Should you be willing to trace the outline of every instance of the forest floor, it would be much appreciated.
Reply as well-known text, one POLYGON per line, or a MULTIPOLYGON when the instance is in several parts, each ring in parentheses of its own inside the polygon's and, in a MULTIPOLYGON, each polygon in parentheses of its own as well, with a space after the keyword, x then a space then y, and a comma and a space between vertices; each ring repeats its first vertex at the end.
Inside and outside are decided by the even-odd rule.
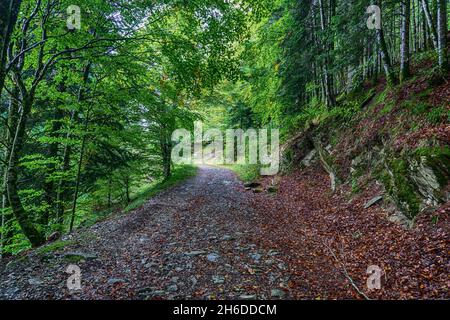
MULTIPOLYGON (((0 263, 0 299, 362 299, 364 294, 370 298, 449 298, 449 204, 444 206, 431 215, 424 215, 416 221, 414 228, 408 230, 387 219, 387 212, 378 203, 364 210, 365 203, 379 193, 376 186, 352 199, 346 189, 331 194, 328 175, 317 167, 279 178, 278 193, 256 193, 245 188, 232 172, 221 168, 201 167, 195 177, 154 197, 140 208, 128 214, 117 215, 86 229, 79 230, 57 242, 23 254, 19 260, 4 261, 0 263), (81 270, 81 291, 68 291, 66 284, 69 275, 65 272, 69 264, 77 264, 81 270), (366 284, 368 275, 365 270, 371 265, 379 266, 383 271, 380 290, 368 291, 366 284)), ((272 182, 270 177, 262 181, 264 186, 272 182)))

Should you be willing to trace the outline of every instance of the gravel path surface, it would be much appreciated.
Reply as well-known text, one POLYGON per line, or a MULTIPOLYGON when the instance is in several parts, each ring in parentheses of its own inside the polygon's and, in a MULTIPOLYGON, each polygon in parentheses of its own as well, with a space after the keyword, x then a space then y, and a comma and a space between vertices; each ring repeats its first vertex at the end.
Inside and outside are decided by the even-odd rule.
POLYGON ((0 299, 215 299, 238 299, 289 298, 287 266, 278 252, 269 248, 259 248, 252 240, 256 216, 248 198, 252 196, 252 192, 246 192, 242 183, 229 170, 207 167, 201 167, 196 177, 153 198, 141 208, 127 215, 116 216, 84 230, 79 231, 63 240, 74 241, 60 250, 44 253, 40 250, 30 252, 18 262, 2 263, 0 267, 0 299), (65 272, 70 263, 80 267, 82 288, 78 291, 68 291, 66 281, 70 275, 65 272))
POLYGON ((365 296, 374 299, 448 299, 448 272, 449 268, 448 251, 450 240, 450 203, 444 204, 433 213, 420 214, 413 229, 406 229, 394 221, 381 201, 373 202, 374 197, 383 194, 378 185, 372 186, 358 195, 352 194, 350 186, 342 186, 336 193, 331 191, 328 175, 319 166, 280 177, 263 177, 258 189, 248 190, 228 169, 201 167, 196 177, 149 200, 144 206, 129 214, 112 216, 107 220, 63 238, 68 244, 57 250, 49 250, 48 246, 25 253, 18 260, 0 263, 0 299, 265 299, 361 299, 365 296), (81 291, 68 291, 66 269, 71 264, 77 265, 81 271, 81 291), (374 266, 382 270, 381 289, 373 291, 367 288, 367 270, 374 266))

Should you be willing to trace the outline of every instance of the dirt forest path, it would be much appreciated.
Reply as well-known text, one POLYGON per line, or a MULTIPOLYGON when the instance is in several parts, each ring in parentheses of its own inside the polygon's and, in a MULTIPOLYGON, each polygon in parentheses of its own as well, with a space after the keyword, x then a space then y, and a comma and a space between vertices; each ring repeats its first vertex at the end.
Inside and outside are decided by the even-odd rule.
POLYGON ((0 299, 264 299, 363 299, 365 294, 371 298, 448 298, 449 203, 436 211, 439 216, 438 223, 430 224, 432 216, 422 215, 413 230, 406 230, 398 224, 388 220, 386 210, 378 203, 368 208, 364 205, 380 192, 376 186, 356 196, 350 197, 351 192, 342 188, 339 192, 331 193, 329 178, 325 172, 317 167, 279 178, 277 194, 263 191, 278 178, 269 177, 262 180, 262 192, 258 193, 246 189, 233 173, 225 169, 212 167, 201 167, 195 177, 152 198, 144 206, 129 214, 114 216, 89 228, 78 231, 64 238, 67 245, 58 250, 48 250, 44 247, 27 253, 18 260, 0 262, 0 299), (374 265, 383 270, 382 289, 374 291, 367 291, 367 267, 374 265), (67 266, 74 263, 81 269, 81 290, 71 292, 67 288, 67 266))
POLYGON ((160 194, 131 214, 109 219, 72 236, 74 243, 59 251, 47 254, 32 253, 21 262, 1 266, 1 276, 0 299, 32 298, 119 299, 174 299, 178 298, 197 299, 232 299, 285 298, 288 294, 280 287, 287 284, 286 264, 277 251, 259 247, 251 240, 257 217, 250 203, 242 183, 229 170, 207 167, 198 169, 198 175, 185 183, 160 194), (69 292, 66 286, 68 258, 74 256, 86 257, 75 263, 81 268, 81 291, 69 292))

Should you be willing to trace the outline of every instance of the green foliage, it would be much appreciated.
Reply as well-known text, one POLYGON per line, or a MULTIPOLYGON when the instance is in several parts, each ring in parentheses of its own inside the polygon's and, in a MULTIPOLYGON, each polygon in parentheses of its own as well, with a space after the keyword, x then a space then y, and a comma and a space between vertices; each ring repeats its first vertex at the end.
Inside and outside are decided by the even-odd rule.
POLYGON ((248 164, 242 165, 237 164, 235 165, 228 165, 225 167, 230 169, 238 175, 239 179, 243 181, 244 182, 252 182, 256 180, 260 175, 260 165, 256 165, 256 164, 252 165, 248 164))
POLYGON ((450 113, 447 109, 442 106, 440 107, 432 108, 428 114, 427 115, 427 120, 432 124, 437 124, 442 122, 447 121, 450 119, 450 113))
POLYGON ((411 112, 415 115, 421 115, 427 113, 430 108, 430 107, 427 103, 414 101, 408 101, 407 106, 407 107, 411 109, 411 112))
POLYGON ((137 190, 135 192, 135 199, 129 204, 125 207, 124 211, 129 212, 138 208, 142 206, 149 198, 162 191, 172 187, 196 175, 197 169, 196 167, 190 166, 184 165, 186 166, 179 166, 175 167, 171 176, 169 179, 156 181, 150 184, 142 186, 137 190))
MULTIPOLYGON (((39 1, 24 0, 21 5, 18 22, 14 32, 10 57, 23 55, 23 61, 10 70, 0 101, 0 115, 11 127, 0 126, 0 157, 4 160, 13 141, 11 136, 20 131, 24 142, 14 148, 19 161, 11 166, 18 175, 16 185, 19 201, 12 202, 13 216, 8 203, 5 213, 10 220, 0 231, 8 237, 0 250, 15 253, 29 247, 30 230, 22 230, 17 223, 17 212, 40 235, 38 243, 55 230, 66 232, 73 222, 74 227, 88 226, 124 207, 135 207, 147 197, 193 174, 193 168, 178 168, 170 175, 171 133, 178 128, 191 128, 193 121, 202 117, 194 107, 201 96, 224 80, 236 80, 239 74, 239 48, 237 44, 249 36, 248 22, 264 14, 266 1, 176 0, 162 0, 157 2, 88 0, 66 1, 45 0, 39 1), (68 32, 65 21, 60 15, 70 5, 78 5, 81 9, 81 29, 68 32), (19 130, 15 115, 24 110, 24 101, 30 102, 20 119, 24 125, 23 132, 19 130), (21 54, 21 41, 25 46, 35 42, 34 47, 21 54), (144 183, 149 187, 136 195, 136 189, 144 183), (9 107, 9 101, 18 102, 16 111, 9 107), (13 97, 14 92, 23 99, 13 97), (31 14, 36 6, 36 15, 31 14)), ((249 108, 242 103, 236 111, 248 120, 249 108)), ((7 167, 0 165, 1 183, 7 167)))
MULTIPOLYGON (((194 168, 177 168, 171 173, 171 133, 178 128, 191 129, 195 120, 207 120, 206 128, 246 128, 256 127, 279 128, 284 139, 294 132, 316 125, 329 129, 339 125, 350 126, 357 115, 373 97, 375 89, 367 90, 367 83, 379 83, 382 67, 378 58, 381 47, 374 31, 368 29, 363 15, 370 1, 225 0, 169 0, 149 1, 65 0, 23 0, 19 12, 19 19, 14 29, 6 63, 11 65, 0 98, 0 174, 2 183, 7 170, 12 173, 8 192, 17 194, 4 210, 5 224, 0 230, 6 237, 2 251, 16 253, 30 246, 27 239, 39 239, 32 245, 37 246, 54 230, 65 232, 73 222, 75 226, 88 226, 125 206, 127 211, 139 207, 149 196, 194 174, 194 168), (82 12, 81 29, 69 31, 61 15, 69 5, 78 5, 82 12)), ((383 27, 391 62, 398 62, 398 1, 383 2, 383 27)), ((404 105, 415 115, 425 114, 431 124, 443 123, 450 115, 445 106, 431 109, 425 103, 410 100, 404 105)), ((385 105, 377 117, 391 112, 395 105, 387 89, 375 98, 373 106, 385 105)), ((258 166, 236 166, 234 168, 245 181, 257 178, 258 166)), ((418 65, 436 61, 436 54, 430 50, 413 56, 413 64, 418 65)), ((443 80, 438 68, 434 64, 422 73, 429 83, 443 80)), ((425 43, 416 43, 411 48, 427 47, 425 43)), ((421 101, 430 93, 424 91, 421 101)), ((401 166, 394 166, 396 171, 402 171, 401 166)), ((421 41, 419 37, 412 37, 412 41, 421 41)))

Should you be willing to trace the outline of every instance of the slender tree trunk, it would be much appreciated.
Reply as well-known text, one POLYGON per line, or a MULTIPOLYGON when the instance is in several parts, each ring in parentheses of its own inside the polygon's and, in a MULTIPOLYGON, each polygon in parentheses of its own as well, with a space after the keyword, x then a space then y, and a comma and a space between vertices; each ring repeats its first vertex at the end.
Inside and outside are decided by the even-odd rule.
MULTIPOLYGON (((64 222, 65 201, 67 196, 65 177, 63 176, 60 180, 58 185, 57 200, 58 209, 57 210, 57 221, 62 231, 64 222)), ((85 89, 86 84, 88 83, 91 65, 91 62, 88 62, 84 68, 83 73, 83 83, 80 87, 78 91, 77 102, 81 102, 84 98, 83 93, 85 89)), ((63 157, 63 161, 62 172, 65 173, 69 171, 70 167, 70 161, 72 150, 70 143, 67 143, 64 149, 63 157)), ((78 116, 77 112, 73 111, 71 114, 71 118, 70 123, 72 124, 76 120, 78 116)), ((74 212, 72 213, 70 231, 72 231, 73 225, 74 212)), ((71 137, 70 128, 67 134, 67 141, 71 137)), ((72 209, 76 206, 76 198, 74 199, 72 209)), ((84 139, 83 137, 83 142, 85 142, 84 139)))
POLYGON ((422 8, 425 18, 429 30, 429 34, 433 44, 434 48, 437 49, 438 47, 437 35, 435 25, 431 16, 427 0, 421 0, 422 8))
POLYGON ((1 218, 1 226, 2 230, 0 236, 0 260, 3 256, 3 252, 5 237, 6 229, 5 231, 6 221, 6 210, 7 204, 6 183, 6 171, 5 169, 5 173, 3 176, 4 180, 2 186, 2 191, 1 189, 2 195, 1 218))
MULTIPOLYGON (((70 143, 67 143, 64 148, 63 155, 62 165, 61 169, 62 175, 58 183, 57 193, 56 198, 56 203, 57 207, 56 211, 57 218, 56 216, 56 221, 60 230, 58 231, 63 231, 64 216, 65 206, 65 202, 68 196, 66 188, 66 178, 64 175, 69 171, 70 167, 70 161, 72 150, 70 143)), ((76 117, 76 113, 72 111, 70 119, 70 127, 76 117)), ((71 136, 69 127, 69 131, 66 136, 66 139, 69 140, 71 136)))
POLYGON ((112 178, 113 177, 109 176, 108 181, 108 209, 111 209, 112 205, 112 178))
POLYGON ((423 40, 422 45, 422 49, 423 51, 427 50, 428 46, 428 36, 426 19, 425 14, 422 9, 422 16, 421 14, 422 19, 421 24, 423 40))
MULTIPOLYGON (((3 173, 2 194, 2 222, 1 247, 3 248, 8 241, 13 236, 11 231, 6 232, 4 228, 9 221, 12 220, 12 216, 7 216, 6 211, 6 207, 8 206, 7 183, 7 177, 8 165, 11 154, 11 148, 13 141, 15 135, 14 128, 17 128, 17 123, 19 119, 19 102, 18 100, 19 96, 18 89, 15 85, 11 92, 9 101, 8 112, 7 129, 5 130, 5 134, 6 150, 4 159, 6 164, 5 164, 3 173)), ((0 250, 0 254, 1 254, 3 250, 0 250)))
MULTIPOLYGON (((327 57, 323 66, 322 65, 324 80, 324 85, 325 91, 326 103, 328 107, 335 107, 336 103, 333 86, 333 79, 328 69, 329 59, 327 57)), ((323 3, 324 0, 319 0, 319 7, 320 21, 321 31, 325 31, 326 27, 326 23, 325 10, 323 3)), ((331 48, 326 40, 323 46, 324 50, 330 50, 331 48)))
POLYGON ((382 29, 378 30, 377 31, 377 38, 379 45, 381 58, 383 67, 388 85, 392 86, 397 84, 397 80, 392 69, 391 62, 390 64, 390 59, 386 44, 384 37, 384 34, 382 29))
POLYGON ((0 3, 0 95, 1 95, 4 85, 6 74, 7 51, 15 25, 17 21, 18 15, 22 0, 2 0, 0 3))
POLYGON ((18 193, 18 171, 20 155, 25 143, 25 133, 27 119, 33 104, 32 99, 28 96, 22 96, 22 112, 18 122, 16 131, 11 148, 7 172, 7 187, 8 199, 15 217, 25 235, 34 247, 41 245, 45 242, 45 238, 35 227, 31 219, 24 208, 18 193))
POLYGON ((163 171, 164 179, 166 180, 170 178, 171 174, 171 149, 168 143, 164 141, 163 146, 163 171))
POLYGON ((160 145, 162 153, 163 167, 163 175, 165 180, 169 179, 171 175, 171 154, 172 150, 171 139, 168 135, 166 131, 167 131, 167 128, 161 128, 160 139, 160 145))
POLYGON ((438 0, 437 3, 438 4, 437 9, 437 16, 438 26, 437 30, 438 34, 438 54, 439 66, 445 73, 448 69, 447 44, 447 4, 446 0, 438 0))
POLYGON ((129 177, 125 177, 124 181, 125 183, 125 194, 126 202, 127 206, 131 201, 130 194, 130 184, 129 177))
MULTIPOLYGON (((73 201, 71 214, 71 218, 70 223, 69 232, 72 232, 73 229, 76 210, 77 202, 79 191, 80 184, 81 174, 82 165, 84 157, 84 151, 87 140, 87 136, 85 135, 84 134, 82 141, 77 169, 77 173, 76 177, 75 188, 73 197, 73 201)), ((87 125, 87 121, 86 119, 85 131, 86 133, 87 125)))
MULTIPOLYGON (((385 39, 384 34, 383 27, 379 29, 376 29, 376 33, 379 51, 383 68, 386 78, 386 80, 389 86, 392 86, 397 84, 397 79, 393 71, 390 58, 385 39)), ((381 2, 380 0, 376 2, 381 9, 382 5, 382 0, 381 2)))
MULTIPOLYGON (((48 174, 45 181, 43 186, 44 194, 44 198, 47 204, 47 209, 43 212, 41 221, 40 221, 42 225, 47 226, 49 221, 50 216, 56 212, 55 193, 55 185, 52 176, 55 172, 56 168, 53 162, 56 158, 58 154, 59 145, 55 142, 51 142, 48 148, 48 157, 51 161, 48 168, 48 174)), ((53 138, 58 137, 58 133, 61 128, 61 121, 60 121, 62 117, 61 110, 57 109, 51 128, 49 136, 53 138)))
POLYGON ((417 34, 415 18, 415 0, 412 0, 411 5, 411 22, 410 26, 411 34, 411 45, 410 43, 411 51, 414 52, 415 52, 416 48, 416 38, 417 34))
POLYGON ((409 77, 410 73, 410 44, 409 40, 410 34, 410 0, 402 0, 401 4, 402 8, 402 15, 401 34, 401 38, 400 61, 400 82, 402 82, 409 77))

